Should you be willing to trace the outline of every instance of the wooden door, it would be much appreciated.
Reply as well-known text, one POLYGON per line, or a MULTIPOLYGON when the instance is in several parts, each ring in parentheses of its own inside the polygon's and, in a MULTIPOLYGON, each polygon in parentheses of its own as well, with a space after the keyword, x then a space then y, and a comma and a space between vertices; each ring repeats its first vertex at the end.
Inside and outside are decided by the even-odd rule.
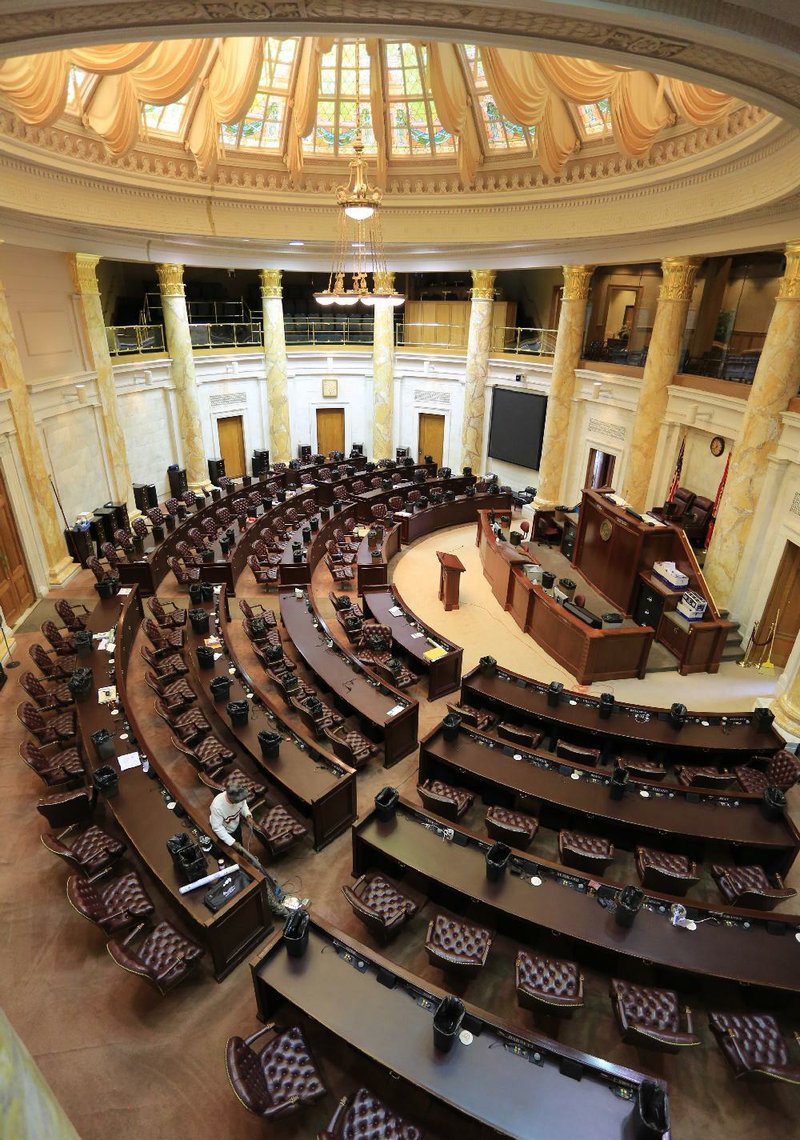
POLYGON ((316 410, 317 442, 317 452, 326 455, 334 451, 345 452, 345 414, 343 408, 321 408, 316 410))
POLYGON ((777 667, 785 666, 800 628, 800 546, 787 541, 777 570, 763 616, 756 632, 756 641, 759 646, 750 657, 756 663, 769 660, 777 667), (773 621, 777 621, 771 652, 768 641, 773 621))
POLYGON ((584 487, 595 489, 602 487, 611 487, 613 483, 613 475, 616 456, 592 448, 589 453, 589 459, 584 487))
POLYGON ((13 625, 19 617, 34 601, 34 593, 5 485, 0 474, 0 602, 7 624, 13 625))
POLYGON ((217 423, 219 443, 219 453, 225 462, 225 474, 232 479, 246 474, 243 422, 243 416, 232 416, 218 419, 217 423))
POLYGON ((441 466, 443 461, 443 449, 445 416, 437 414, 420 413, 419 420, 418 455, 417 463, 423 463, 425 455, 430 455, 437 466, 441 466))

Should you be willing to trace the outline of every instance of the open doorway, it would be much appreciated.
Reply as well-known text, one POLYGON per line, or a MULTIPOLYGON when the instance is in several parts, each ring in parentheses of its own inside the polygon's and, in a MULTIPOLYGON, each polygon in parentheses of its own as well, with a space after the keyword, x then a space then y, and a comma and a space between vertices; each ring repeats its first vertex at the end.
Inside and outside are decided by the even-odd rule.
POLYGON ((613 476, 616 456, 596 449, 591 449, 589 453, 589 460, 584 484, 585 488, 595 489, 613 486, 613 476))
POLYGON ((800 628, 800 545, 787 541, 784 548, 755 638, 757 645, 765 647, 757 652, 765 663, 768 659, 778 668, 785 667, 800 628), (774 637, 770 639, 770 631, 774 621, 776 625, 774 637))

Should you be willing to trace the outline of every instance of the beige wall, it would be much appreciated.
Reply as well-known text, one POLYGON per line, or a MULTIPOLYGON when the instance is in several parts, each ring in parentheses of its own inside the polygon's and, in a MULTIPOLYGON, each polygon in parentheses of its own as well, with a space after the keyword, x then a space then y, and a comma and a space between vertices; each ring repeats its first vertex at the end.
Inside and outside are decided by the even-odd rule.
POLYGON ((710 443, 716 432, 711 428, 704 430, 689 427, 686 436, 686 444, 681 484, 698 494, 714 500, 722 477, 732 444, 731 439, 725 439, 725 450, 721 456, 715 457, 710 450, 710 443))
POLYGON ((26 380, 30 383, 84 371, 87 367, 74 293, 65 254, 0 244, 0 278, 4 282, 16 341, 26 380))

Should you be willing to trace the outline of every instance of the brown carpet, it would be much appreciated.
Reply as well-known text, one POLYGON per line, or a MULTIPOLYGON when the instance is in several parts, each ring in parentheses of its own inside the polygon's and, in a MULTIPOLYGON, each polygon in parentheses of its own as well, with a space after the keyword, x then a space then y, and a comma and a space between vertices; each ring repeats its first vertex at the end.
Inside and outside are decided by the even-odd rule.
MULTIPOLYGON (((257 1028, 252 985, 246 963, 218 985, 207 970, 162 999, 140 980, 119 970, 104 950, 104 935, 70 908, 64 893, 67 869, 38 842, 44 822, 33 809, 43 787, 16 755, 22 731, 13 713, 21 694, 13 672, 0 696, 0 742, 5 760, 0 771, 0 860, 4 872, 0 881, 2 1005, 83 1140, 132 1140, 189 1137, 193 1140, 309 1138, 324 1124, 336 1104, 334 1095, 297 1117, 267 1126, 244 1110, 228 1087, 224 1062, 225 1039, 234 1032, 246 1035, 257 1028)), ((735 1082, 708 1031, 702 990, 688 996, 704 1046, 673 1058, 646 1053, 620 1043, 607 998, 608 977, 586 970, 586 1007, 569 1021, 537 1026, 565 1043, 623 1065, 666 1078, 671 1084, 674 1140, 768 1140, 791 1133, 798 1111, 798 1090, 787 1085, 735 1082)), ((340 894, 340 886, 350 879, 350 837, 345 834, 317 855, 306 845, 275 865, 277 877, 293 893, 310 896, 315 910, 353 936, 371 942, 340 894)), ((517 1008, 513 991, 514 943, 499 937, 484 973, 467 989, 470 1000, 523 1026, 531 1026, 531 1015, 517 1008)), ((443 976, 429 965, 422 949, 426 924, 434 908, 429 902, 389 949, 388 956, 440 985, 443 976)), ((377 790, 389 781, 413 798, 416 775, 416 752, 387 773, 373 764, 358 776, 359 811, 367 811, 377 790)), ((327 1049, 320 1063, 325 1082, 336 1091, 378 1078, 358 1057, 327 1049)), ((420 695, 420 736, 441 718, 444 702, 428 702, 420 695)), ((446 1135, 415 1101, 426 1135, 446 1135)), ((20 634, 15 657, 25 662, 32 635, 20 634)), ((476 804, 473 823, 479 829, 481 810, 476 804)), ((140 700, 149 703, 152 695, 146 689, 140 700)), ((320 580, 319 588, 325 596, 329 585, 320 580)), ((153 721, 154 735, 165 730, 153 721)))

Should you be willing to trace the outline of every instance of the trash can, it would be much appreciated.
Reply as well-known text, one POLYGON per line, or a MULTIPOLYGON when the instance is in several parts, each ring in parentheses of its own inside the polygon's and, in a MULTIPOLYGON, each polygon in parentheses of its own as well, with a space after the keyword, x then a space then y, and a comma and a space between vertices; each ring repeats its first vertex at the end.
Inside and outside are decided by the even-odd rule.
POLYGON ((82 667, 75 670, 67 683, 70 692, 76 703, 82 703, 88 700, 93 691, 93 674, 91 668, 82 667))
POLYGON ((199 582, 191 582, 189 586, 189 593, 190 601, 195 605, 199 604, 202 599, 202 584, 199 582))
POLYGON ((481 674, 485 676, 492 676, 496 674, 497 670, 497 663, 495 658, 487 655, 480 658, 479 665, 481 674))
POLYGON ((637 1097, 632 1117, 634 1124, 633 1140, 653 1140, 664 1136, 670 1129, 670 1116, 668 1095, 665 1089, 651 1081, 645 1080, 638 1086, 637 1097))
POLYGON ((433 1040, 435 1049, 440 1052, 449 1052, 453 1045, 460 1031, 465 1011, 461 1000, 453 995, 447 995, 440 1002, 433 1019, 433 1040))
POLYGON ((227 708, 228 714, 230 718, 232 727, 243 727, 247 724, 249 713, 249 706, 246 700, 233 701, 228 703, 227 708))
POLYGON ((196 651, 198 665, 201 670, 210 669, 214 667, 214 650, 205 646, 197 646, 196 651))
POLYGON ((215 703, 222 703, 227 701, 232 683, 231 677, 221 675, 213 678, 210 682, 209 687, 215 703))
POLYGON ((307 949, 309 920, 308 912, 300 908, 292 913, 286 921, 283 932, 283 936, 288 956, 295 958, 302 957, 307 949))
POLYGON ((502 842, 496 842, 486 853, 486 876, 489 881, 496 882, 500 880, 507 865, 511 853, 511 849, 509 845, 502 842))
POLYGON ((610 797, 612 800, 619 801, 623 799, 627 782, 629 778, 629 772, 627 768, 621 766, 616 768, 612 774, 610 784, 610 797))
POLYGON ((78 658, 85 659, 91 655, 93 647, 93 636, 90 630, 82 629, 76 631, 73 636, 76 654, 78 658))
POLYGON ((458 715, 450 712, 443 720, 443 732, 445 741, 453 741, 458 737, 459 729, 462 718, 458 715))
POLYGON ((196 608, 191 608, 188 614, 193 631, 198 634, 209 633, 209 620, 210 616, 207 610, 196 608))
POLYGON ((280 745, 282 740, 280 733, 268 730, 263 730, 258 733, 258 738, 263 759, 277 759, 279 754, 280 745))
POLYGON ((118 794, 119 776, 118 771, 110 766, 103 766, 95 770, 93 777, 93 782, 96 789, 108 798, 112 798, 118 794))
POLYGON ((390 786, 384 786, 374 798, 377 819, 382 822, 387 822, 394 818, 399 800, 399 794, 398 790, 390 786))
POLYGON ((636 916, 643 906, 645 895, 639 888, 632 885, 627 885, 620 892, 617 898, 617 905, 615 913, 615 919, 618 926, 631 928, 636 916))
POLYGON ((212 563, 214 560, 214 550, 211 548, 205 548, 201 553, 201 559, 203 563, 212 563))
POLYGON ((567 595, 566 601, 573 602, 577 586, 576 582, 568 578, 563 578, 558 580, 558 585, 561 591, 567 595))
POLYGON ((761 809, 764 816, 768 821, 777 822, 783 818, 787 804, 786 798, 782 790, 776 786, 768 786, 764 791, 761 803, 761 809))
POLYGON ((202 582, 201 587, 202 601, 209 601, 213 599, 214 593, 214 588, 213 583, 207 582, 202 582))
POLYGON ((115 749, 111 732, 107 729, 100 729, 91 734, 91 740, 94 747, 96 755, 99 760, 106 760, 115 756, 115 749))

